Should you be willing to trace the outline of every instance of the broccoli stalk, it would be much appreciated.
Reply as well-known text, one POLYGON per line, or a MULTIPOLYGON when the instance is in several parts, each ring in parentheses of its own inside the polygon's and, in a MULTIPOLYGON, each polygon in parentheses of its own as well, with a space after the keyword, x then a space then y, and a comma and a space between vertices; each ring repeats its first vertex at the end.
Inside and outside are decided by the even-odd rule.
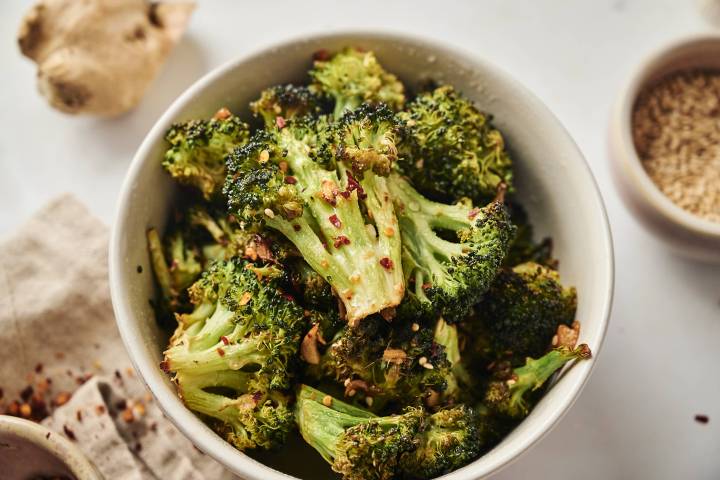
POLYGON ((343 118, 335 133, 341 166, 328 170, 320 157, 329 154, 323 125, 307 119, 289 121, 284 127, 260 132, 245 146, 234 151, 229 158, 229 174, 225 188, 230 207, 246 223, 262 223, 280 232, 295 245, 306 262, 332 286, 345 306, 348 321, 353 325, 368 315, 399 305, 404 293, 398 226, 385 178, 377 175, 391 159, 395 125, 391 122, 392 116, 383 106, 356 112, 343 118), (353 170, 349 165, 362 165, 366 170, 353 170), (367 209, 366 219, 361 204, 367 209))
POLYGON ((329 58, 317 59, 314 63, 314 67, 310 74, 313 80, 312 89, 334 99, 334 118, 338 119, 347 111, 353 110, 364 103, 376 104, 384 103, 394 110, 399 110, 405 102, 404 87, 395 75, 386 72, 377 60, 373 52, 351 48, 347 48, 329 58))
POLYGON ((281 443, 292 425, 292 414, 287 405, 287 400, 276 391, 288 387, 305 322, 303 309, 284 295, 271 274, 260 277, 251 269, 252 265, 236 258, 230 261, 216 261, 190 289, 190 297, 195 309, 190 313, 177 315, 178 326, 166 351, 162 367, 173 373, 181 395, 189 408, 218 422, 218 430, 239 449, 275 447, 281 443))
POLYGON ((249 134, 248 125, 225 109, 221 109, 211 120, 194 120, 173 125, 166 134, 166 140, 170 146, 164 156, 163 165, 173 178, 182 183, 194 186, 201 192, 205 199, 210 200, 220 192, 226 176, 225 157, 236 147, 247 142, 249 134))
POLYGON ((164 247, 157 230, 152 228, 147 231, 147 241, 154 273, 162 294, 164 303, 171 308, 177 308, 180 302, 180 298, 184 290, 200 276, 202 268, 197 250, 185 239, 183 233, 179 230, 172 231, 166 238, 164 247))
POLYGON ((464 319, 472 307, 489 288, 503 260, 514 232, 506 210, 498 200, 481 209, 473 208, 464 204, 447 205, 430 201, 417 192, 405 179, 393 174, 388 183, 395 202, 401 230, 405 274, 414 281, 413 300, 425 310, 435 308, 448 323, 455 323, 464 319), (450 233, 458 238, 450 241, 437 232, 450 233))
POLYGON ((461 406, 431 414, 420 408, 409 408, 401 415, 378 417, 303 385, 299 391, 295 410, 297 423, 302 436, 346 480, 385 480, 401 476, 428 479, 453 470, 470 462, 478 455, 481 445, 479 433, 473 421, 474 413, 469 407, 461 406))
POLYGON ((586 344, 582 344, 572 350, 566 347, 556 348, 538 359, 527 358, 525 365, 514 369, 510 378, 506 380, 496 380, 490 383, 485 395, 484 403, 493 413, 516 419, 521 419, 529 414, 530 406, 528 396, 531 392, 538 390, 555 372, 568 362, 577 359, 589 359, 592 353, 586 344))
POLYGON ((471 375, 466 368, 461 356, 460 347, 460 341, 457 326, 448 324, 442 317, 437 322, 434 334, 434 341, 439 345, 443 346, 447 359, 451 366, 451 370, 452 374, 449 378, 447 387, 443 393, 446 398, 453 401, 457 401, 461 396, 465 396, 465 389, 468 387, 473 387, 475 383, 471 375))

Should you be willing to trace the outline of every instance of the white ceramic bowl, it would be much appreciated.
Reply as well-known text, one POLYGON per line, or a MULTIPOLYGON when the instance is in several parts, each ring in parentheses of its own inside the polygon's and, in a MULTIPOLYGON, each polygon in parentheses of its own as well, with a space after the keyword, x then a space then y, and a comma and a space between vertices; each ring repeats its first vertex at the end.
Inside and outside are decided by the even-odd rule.
POLYGON ((93 465, 76 446, 62 436, 37 423, 15 417, 0 415, 0 478, 7 479, 54 478, 71 478, 77 480, 102 480, 102 477, 93 465))
POLYGON ((632 114, 638 95, 644 87, 673 72, 690 68, 703 68, 720 70, 720 35, 703 35, 675 41, 660 49, 638 68, 619 97, 611 120, 609 141, 614 178, 622 197, 635 216, 651 232, 668 245, 678 254, 696 259, 720 263, 720 223, 710 221, 694 215, 676 205, 660 191, 644 170, 636 151, 632 136, 632 114))
MULTIPOLYGON (((149 226, 163 227, 177 193, 176 188, 160 164, 165 145, 162 136, 173 121, 210 116, 223 105, 236 112, 247 115, 247 104, 264 88, 277 83, 306 81, 312 53, 320 49, 336 50, 348 44, 374 50, 385 67, 396 74, 411 88, 427 77, 453 85, 495 116, 496 124, 504 134, 517 166, 517 188, 536 226, 538 235, 552 234, 564 281, 576 285, 579 292, 578 318, 582 324, 581 341, 589 344, 596 356, 605 335, 613 291, 613 250, 605 210, 593 176, 575 143, 555 117, 536 97, 492 64, 465 53, 432 42, 400 35, 369 33, 352 33, 315 36, 278 45, 219 67, 189 88, 167 111, 149 133, 134 158, 121 193, 110 248, 110 283, 118 326, 134 364, 167 416, 201 449, 244 478, 254 480, 290 478, 232 448, 182 405, 168 376, 158 367, 167 336, 157 328, 149 300, 155 294, 144 234, 149 226)), ((560 378, 526 420, 497 447, 473 463, 442 478, 464 480, 482 478, 508 464, 547 433, 575 401, 593 368, 593 360, 579 363, 560 378)), ((320 457, 299 444, 286 448, 284 455, 263 455, 263 462, 301 479, 331 478, 328 467, 314 460, 320 457)))

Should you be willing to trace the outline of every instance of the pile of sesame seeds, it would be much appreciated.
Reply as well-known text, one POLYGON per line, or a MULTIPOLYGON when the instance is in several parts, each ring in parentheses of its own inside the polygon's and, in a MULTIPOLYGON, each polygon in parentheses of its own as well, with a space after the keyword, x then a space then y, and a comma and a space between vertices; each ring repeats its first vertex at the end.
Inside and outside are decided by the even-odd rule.
POLYGON ((641 93, 635 106, 632 121, 633 140, 638 154, 645 170, 661 191, 678 206, 701 218, 720 223, 720 71, 704 70, 688 70, 670 74, 641 93))

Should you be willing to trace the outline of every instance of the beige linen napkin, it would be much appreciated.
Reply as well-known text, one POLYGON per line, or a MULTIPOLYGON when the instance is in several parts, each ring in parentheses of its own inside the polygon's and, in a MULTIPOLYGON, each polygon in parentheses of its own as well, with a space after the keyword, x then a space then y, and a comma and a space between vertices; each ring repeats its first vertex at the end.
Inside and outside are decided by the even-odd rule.
POLYGON ((132 369, 115 326, 110 300, 107 276, 107 227, 94 217, 73 196, 63 196, 41 210, 19 230, 0 243, 0 411, 33 418, 75 442, 108 480, 165 479, 229 479, 234 477, 213 460, 196 449, 162 414, 132 369))

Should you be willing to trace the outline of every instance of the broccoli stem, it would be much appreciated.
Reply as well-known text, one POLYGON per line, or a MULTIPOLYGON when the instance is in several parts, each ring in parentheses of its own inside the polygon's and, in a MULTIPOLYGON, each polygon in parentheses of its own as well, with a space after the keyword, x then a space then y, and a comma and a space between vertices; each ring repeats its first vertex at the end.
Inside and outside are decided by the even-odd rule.
POLYGON ((152 263, 155 276, 162 293, 165 300, 169 301, 175 294, 172 288, 172 281, 168 266, 166 262, 162 246, 162 242, 156 229, 152 228, 147 231, 147 240, 152 263))
POLYGON ((174 371, 179 371, 188 369, 199 375, 204 374, 209 374, 227 369, 232 370, 240 370, 249 366, 262 365, 268 354, 264 346, 266 339, 264 335, 255 335, 244 339, 240 333, 243 329, 236 327, 235 331, 227 336, 228 344, 218 342, 208 348, 201 350, 191 350, 188 345, 182 344, 171 348, 165 352, 169 362, 169 368, 174 371))

